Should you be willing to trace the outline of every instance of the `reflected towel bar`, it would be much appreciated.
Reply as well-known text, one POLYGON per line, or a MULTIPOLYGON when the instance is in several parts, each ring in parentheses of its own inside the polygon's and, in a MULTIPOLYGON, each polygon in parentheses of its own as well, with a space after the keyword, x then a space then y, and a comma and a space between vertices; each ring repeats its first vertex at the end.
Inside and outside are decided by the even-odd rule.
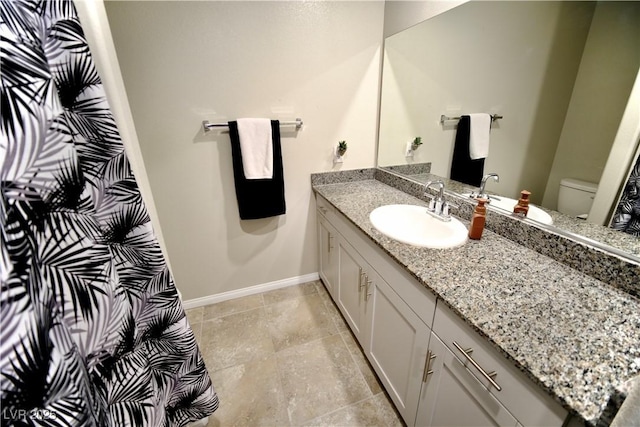
MULTIPOLYGON (((210 123, 207 119, 202 122, 204 133, 209 132, 213 128, 227 128, 229 123, 210 123)), ((295 121, 281 121, 279 126, 295 126, 299 130, 302 126, 304 121, 300 118, 296 118, 295 121)))
MULTIPOLYGON (((445 115, 441 115, 440 118, 440 123, 442 124, 446 121, 460 120, 460 117, 449 117, 445 115)), ((491 121, 493 122, 499 119, 503 119, 503 115, 491 114, 491 121)))

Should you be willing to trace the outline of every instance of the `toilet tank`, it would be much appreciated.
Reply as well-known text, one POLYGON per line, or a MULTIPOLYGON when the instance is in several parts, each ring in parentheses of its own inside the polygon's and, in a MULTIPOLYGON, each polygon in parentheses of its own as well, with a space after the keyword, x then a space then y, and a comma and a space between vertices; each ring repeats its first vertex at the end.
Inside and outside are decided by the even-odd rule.
POLYGON ((561 180, 558 198, 558 211, 562 213, 576 217, 581 216, 586 217, 590 211, 598 185, 595 183, 570 178, 566 178, 561 180))

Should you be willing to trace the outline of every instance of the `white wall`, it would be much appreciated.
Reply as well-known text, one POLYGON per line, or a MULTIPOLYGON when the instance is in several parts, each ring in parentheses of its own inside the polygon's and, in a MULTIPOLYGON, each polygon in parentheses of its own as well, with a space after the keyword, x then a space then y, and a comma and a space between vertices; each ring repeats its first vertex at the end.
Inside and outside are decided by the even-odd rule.
POLYGON ((432 173, 449 177, 455 131, 455 122, 439 123, 440 114, 458 116, 465 113, 485 112, 503 115, 504 119, 495 123, 492 131, 490 152, 485 164, 485 172, 497 172, 502 178, 499 184, 492 184, 491 189, 507 196, 516 197, 523 188, 532 191, 535 204, 541 201, 559 138, 591 18, 593 7, 582 2, 469 2, 429 20, 427 25, 419 25, 388 38, 385 43, 384 84, 382 88, 381 129, 379 137, 379 164, 384 165, 403 164, 405 143, 421 135, 423 144, 414 155, 413 162, 432 161, 432 173))
POLYGON ((93 0, 76 0, 74 3, 92 54, 97 71, 101 78, 110 108, 119 131, 132 170, 135 176, 141 194, 150 217, 153 229, 160 246, 171 269, 167 251, 152 192, 141 151, 117 57, 103 1, 93 0))
POLYGON ((147 171, 153 192, 176 283, 187 300, 317 272, 315 215, 309 178, 311 172, 334 170, 331 153, 338 140, 346 140, 350 146, 341 169, 374 167, 380 58, 384 6, 382 2, 232 2, 130 1, 105 3, 147 171), (282 132, 287 214, 271 220, 239 221, 234 190, 228 133, 202 134, 201 121, 224 122, 240 117, 270 117, 287 121, 300 116, 306 124, 300 132, 282 132))
MULTIPOLYGON (((543 206, 556 210, 560 181, 564 178, 575 178, 590 182, 599 183, 633 86, 634 81, 640 67, 640 2, 622 2, 607 1, 598 3, 587 40, 566 118, 545 193, 543 206)), ((607 185, 605 189, 616 194, 618 185, 607 185)), ((624 163, 616 162, 618 167, 624 163)))
POLYGON ((425 20, 435 16, 455 7, 468 1, 469 0, 430 0, 426 1, 416 0, 391 0, 385 1, 384 22, 384 36, 385 38, 404 30, 425 20))
POLYGON ((592 207, 588 217, 588 221, 596 224, 609 225, 611 221, 611 216, 616 208, 631 171, 632 166, 640 153, 640 69, 636 78, 609 156, 600 180, 599 187, 596 193, 592 207))

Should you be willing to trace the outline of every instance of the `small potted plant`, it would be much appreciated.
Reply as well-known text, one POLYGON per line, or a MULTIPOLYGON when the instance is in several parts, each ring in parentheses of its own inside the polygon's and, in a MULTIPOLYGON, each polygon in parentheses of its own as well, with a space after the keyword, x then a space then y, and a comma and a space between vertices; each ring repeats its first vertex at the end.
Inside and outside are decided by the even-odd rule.
POLYGON ((417 136, 419 137, 415 137, 411 144, 411 149, 415 151, 421 144, 422 146, 421 137, 417 136))
POLYGON ((337 155, 341 157, 342 156, 346 153, 347 149, 347 145, 346 141, 339 141, 337 148, 337 155))

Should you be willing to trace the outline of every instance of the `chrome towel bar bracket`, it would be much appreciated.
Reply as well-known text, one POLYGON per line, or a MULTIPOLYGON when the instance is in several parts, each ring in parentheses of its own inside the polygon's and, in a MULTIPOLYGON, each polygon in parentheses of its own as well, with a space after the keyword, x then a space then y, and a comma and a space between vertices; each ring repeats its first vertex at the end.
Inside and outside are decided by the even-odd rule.
MULTIPOLYGON (((205 133, 209 132, 212 128, 228 128, 228 123, 210 123, 207 119, 202 122, 203 129, 205 133)), ((295 126, 299 130, 303 125, 303 120, 300 118, 296 118, 295 121, 281 121, 279 126, 295 126)))
MULTIPOLYGON (((450 117, 445 115, 441 115, 440 118, 440 123, 442 124, 446 121, 460 120, 460 117, 450 117)), ((502 115, 495 114, 491 114, 491 121, 493 122, 500 119, 504 119, 502 115)))

